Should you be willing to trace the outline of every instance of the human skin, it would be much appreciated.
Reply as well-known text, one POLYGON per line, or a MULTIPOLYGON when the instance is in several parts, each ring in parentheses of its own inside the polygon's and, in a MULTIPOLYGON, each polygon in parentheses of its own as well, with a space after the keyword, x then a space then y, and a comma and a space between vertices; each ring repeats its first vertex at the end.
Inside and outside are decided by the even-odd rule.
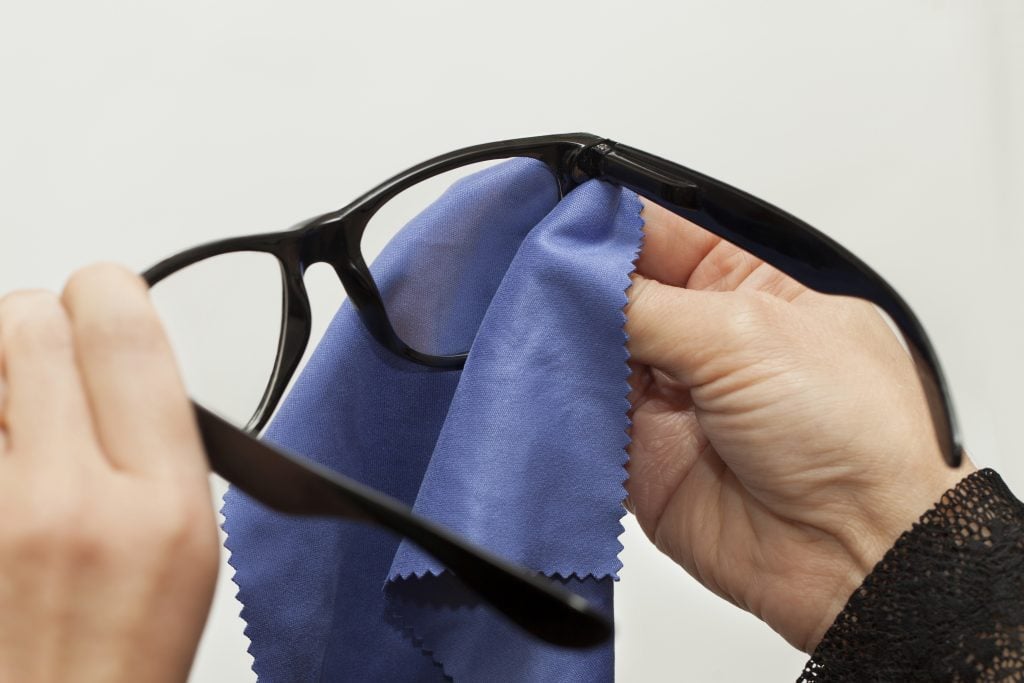
POLYGON ((41 291, 13 293, 0 300, 0 406, 0 560, 0 681, 59 682, 185 681, 209 610, 218 566, 219 548, 205 456, 171 352, 140 277, 117 266, 94 266, 73 275, 61 296, 41 291))
POLYGON ((626 325, 632 362, 632 422, 627 505, 654 544, 710 590, 762 619, 794 646, 811 653, 855 589, 901 533, 963 477, 976 469, 967 457, 957 470, 944 465, 918 377, 908 354, 874 307, 860 300, 818 294, 726 242, 649 202, 644 202, 645 241, 629 295, 626 325))
MULTIPOLYGON (((633 418, 628 505, 654 543, 714 592, 759 616, 794 645, 810 652, 861 580, 902 531, 974 466, 948 470, 938 453, 924 400, 908 356, 873 308, 861 302, 819 295, 654 205, 645 206, 646 236, 626 314, 633 368, 633 418)), ((8 522, 0 527, 0 681, 180 681, 186 679, 212 598, 219 550, 205 457, 176 366, 143 281, 122 267, 102 264, 74 274, 61 296, 39 291, 14 293, 0 300, 0 513, 8 522)))

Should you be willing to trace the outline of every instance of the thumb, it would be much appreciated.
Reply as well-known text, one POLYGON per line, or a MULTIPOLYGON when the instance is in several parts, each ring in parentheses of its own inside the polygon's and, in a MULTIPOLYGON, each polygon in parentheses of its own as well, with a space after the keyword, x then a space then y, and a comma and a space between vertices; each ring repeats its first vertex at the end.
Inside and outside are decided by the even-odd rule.
POLYGON ((769 345, 775 346, 786 329, 782 315, 786 301, 758 291, 713 291, 688 289, 672 286, 634 274, 632 285, 627 292, 626 321, 627 345, 632 361, 658 369, 688 387, 701 386, 757 361, 769 345))

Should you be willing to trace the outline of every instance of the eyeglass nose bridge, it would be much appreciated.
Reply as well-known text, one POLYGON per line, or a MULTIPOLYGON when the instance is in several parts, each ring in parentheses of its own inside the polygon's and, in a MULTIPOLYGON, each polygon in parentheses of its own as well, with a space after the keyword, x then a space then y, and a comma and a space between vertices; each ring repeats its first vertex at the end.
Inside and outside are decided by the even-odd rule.
POLYGON ((362 255, 361 240, 367 224, 375 211, 362 209, 350 212, 335 212, 315 217, 299 225, 298 256, 301 272, 318 263, 326 263, 335 271, 350 302, 360 317, 367 330, 379 344, 397 355, 419 364, 444 369, 459 369, 464 366, 467 354, 444 356, 428 355, 413 349, 400 338, 388 317, 382 296, 362 255))

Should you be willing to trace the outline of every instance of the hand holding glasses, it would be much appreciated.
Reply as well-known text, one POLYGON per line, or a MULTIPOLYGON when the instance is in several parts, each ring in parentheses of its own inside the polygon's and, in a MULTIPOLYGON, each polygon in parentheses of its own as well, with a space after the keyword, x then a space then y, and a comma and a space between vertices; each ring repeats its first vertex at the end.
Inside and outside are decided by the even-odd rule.
POLYGON ((380 210, 421 182, 482 162, 519 157, 535 159, 547 165, 559 197, 592 177, 626 187, 753 254, 814 290, 863 298, 885 311, 902 333, 915 360, 942 453, 949 466, 958 466, 962 455, 955 418, 942 372, 928 339, 912 311, 886 282, 836 242, 785 212, 718 181, 636 149, 588 134, 567 134, 506 141, 467 148, 427 161, 389 180, 342 209, 310 219, 287 231, 224 240, 185 251, 154 266, 144 275, 150 285, 206 259, 242 252, 262 254, 275 261, 281 284, 281 316, 269 379, 244 432, 197 404, 197 415, 212 468, 246 493, 277 510, 294 514, 336 516, 376 524, 407 537, 447 565, 463 582, 515 622, 537 636, 567 646, 587 646, 603 641, 612 633, 609 623, 583 600, 525 570, 468 545, 436 525, 413 515, 403 504, 300 457, 277 450, 253 438, 273 414, 301 360, 311 334, 311 309, 303 278, 309 266, 322 262, 332 266, 370 334, 386 349, 414 363, 441 370, 462 368, 471 339, 462 340, 462 347, 437 343, 408 322, 398 303, 382 296, 363 257, 363 235, 380 210))

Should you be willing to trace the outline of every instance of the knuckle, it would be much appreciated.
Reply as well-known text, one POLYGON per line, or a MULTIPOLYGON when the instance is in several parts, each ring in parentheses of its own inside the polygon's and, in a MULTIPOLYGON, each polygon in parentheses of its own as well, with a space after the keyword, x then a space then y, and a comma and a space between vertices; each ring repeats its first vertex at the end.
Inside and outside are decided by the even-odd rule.
POLYGON ((803 347, 799 331, 794 329, 794 321, 787 302, 768 293, 757 291, 731 293, 728 308, 717 324, 716 343, 708 345, 707 358, 709 376, 719 379, 729 376, 732 380, 718 385, 719 389, 725 390, 733 386, 733 381, 747 381, 752 377, 766 378, 791 369, 791 359, 800 357, 800 352, 794 351, 803 347))
POLYGON ((726 322, 730 336, 737 340, 742 341, 762 337, 766 334, 776 335, 785 328, 780 319, 782 314, 780 306, 781 300, 765 292, 757 291, 742 291, 737 293, 735 304, 726 322))
POLYGON ((189 531, 189 519, 187 507, 182 501, 166 500, 159 505, 151 508, 147 525, 147 532, 159 546, 175 547, 181 544, 183 540, 187 538, 189 531))
POLYGON ((161 559, 163 564, 187 565, 205 573, 219 563, 219 541, 216 533, 215 520, 208 498, 185 495, 171 502, 167 502, 153 510, 156 514, 150 517, 147 527, 147 538, 154 556, 161 559))
POLYGON ((209 501, 204 497, 181 489, 181 487, 171 486, 165 488, 167 494, 160 495, 156 503, 149 506, 147 516, 147 534, 161 545, 173 548, 180 548, 192 545, 194 537, 201 534, 205 527, 213 523, 213 519, 209 501))
POLYGON ((55 294, 42 290, 29 290, 9 294, 0 301, 0 336, 4 347, 16 352, 30 352, 44 350, 62 349, 71 345, 72 337, 70 323, 66 312, 55 294))
POLYGON ((105 529, 92 518, 87 518, 86 522, 76 523, 65 531, 62 538, 62 557, 74 567, 95 566, 121 557, 119 544, 111 537, 109 529, 105 529))
POLYGON ((45 497, 45 503, 41 502, 42 496, 38 495, 23 498, 19 511, 18 524, 10 526, 6 531, 4 545, 9 556, 44 564, 48 564, 70 556, 76 560, 93 558, 102 552, 102 539, 90 532, 88 503, 82 496, 67 493, 69 487, 61 487, 60 495, 53 492, 45 497))
POLYGON ((113 481, 99 477, 46 476, 26 483, 19 494, 5 497, 0 503, 0 512, 12 514, 18 523, 0 526, 0 554, 8 560, 39 567, 61 566, 79 569, 130 565, 143 570, 157 572, 169 566, 190 567, 205 573, 215 571, 219 558, 219 544, 209 496, 171 486, 161 488, 158 492, 140 490, 138 481, 113 481))

